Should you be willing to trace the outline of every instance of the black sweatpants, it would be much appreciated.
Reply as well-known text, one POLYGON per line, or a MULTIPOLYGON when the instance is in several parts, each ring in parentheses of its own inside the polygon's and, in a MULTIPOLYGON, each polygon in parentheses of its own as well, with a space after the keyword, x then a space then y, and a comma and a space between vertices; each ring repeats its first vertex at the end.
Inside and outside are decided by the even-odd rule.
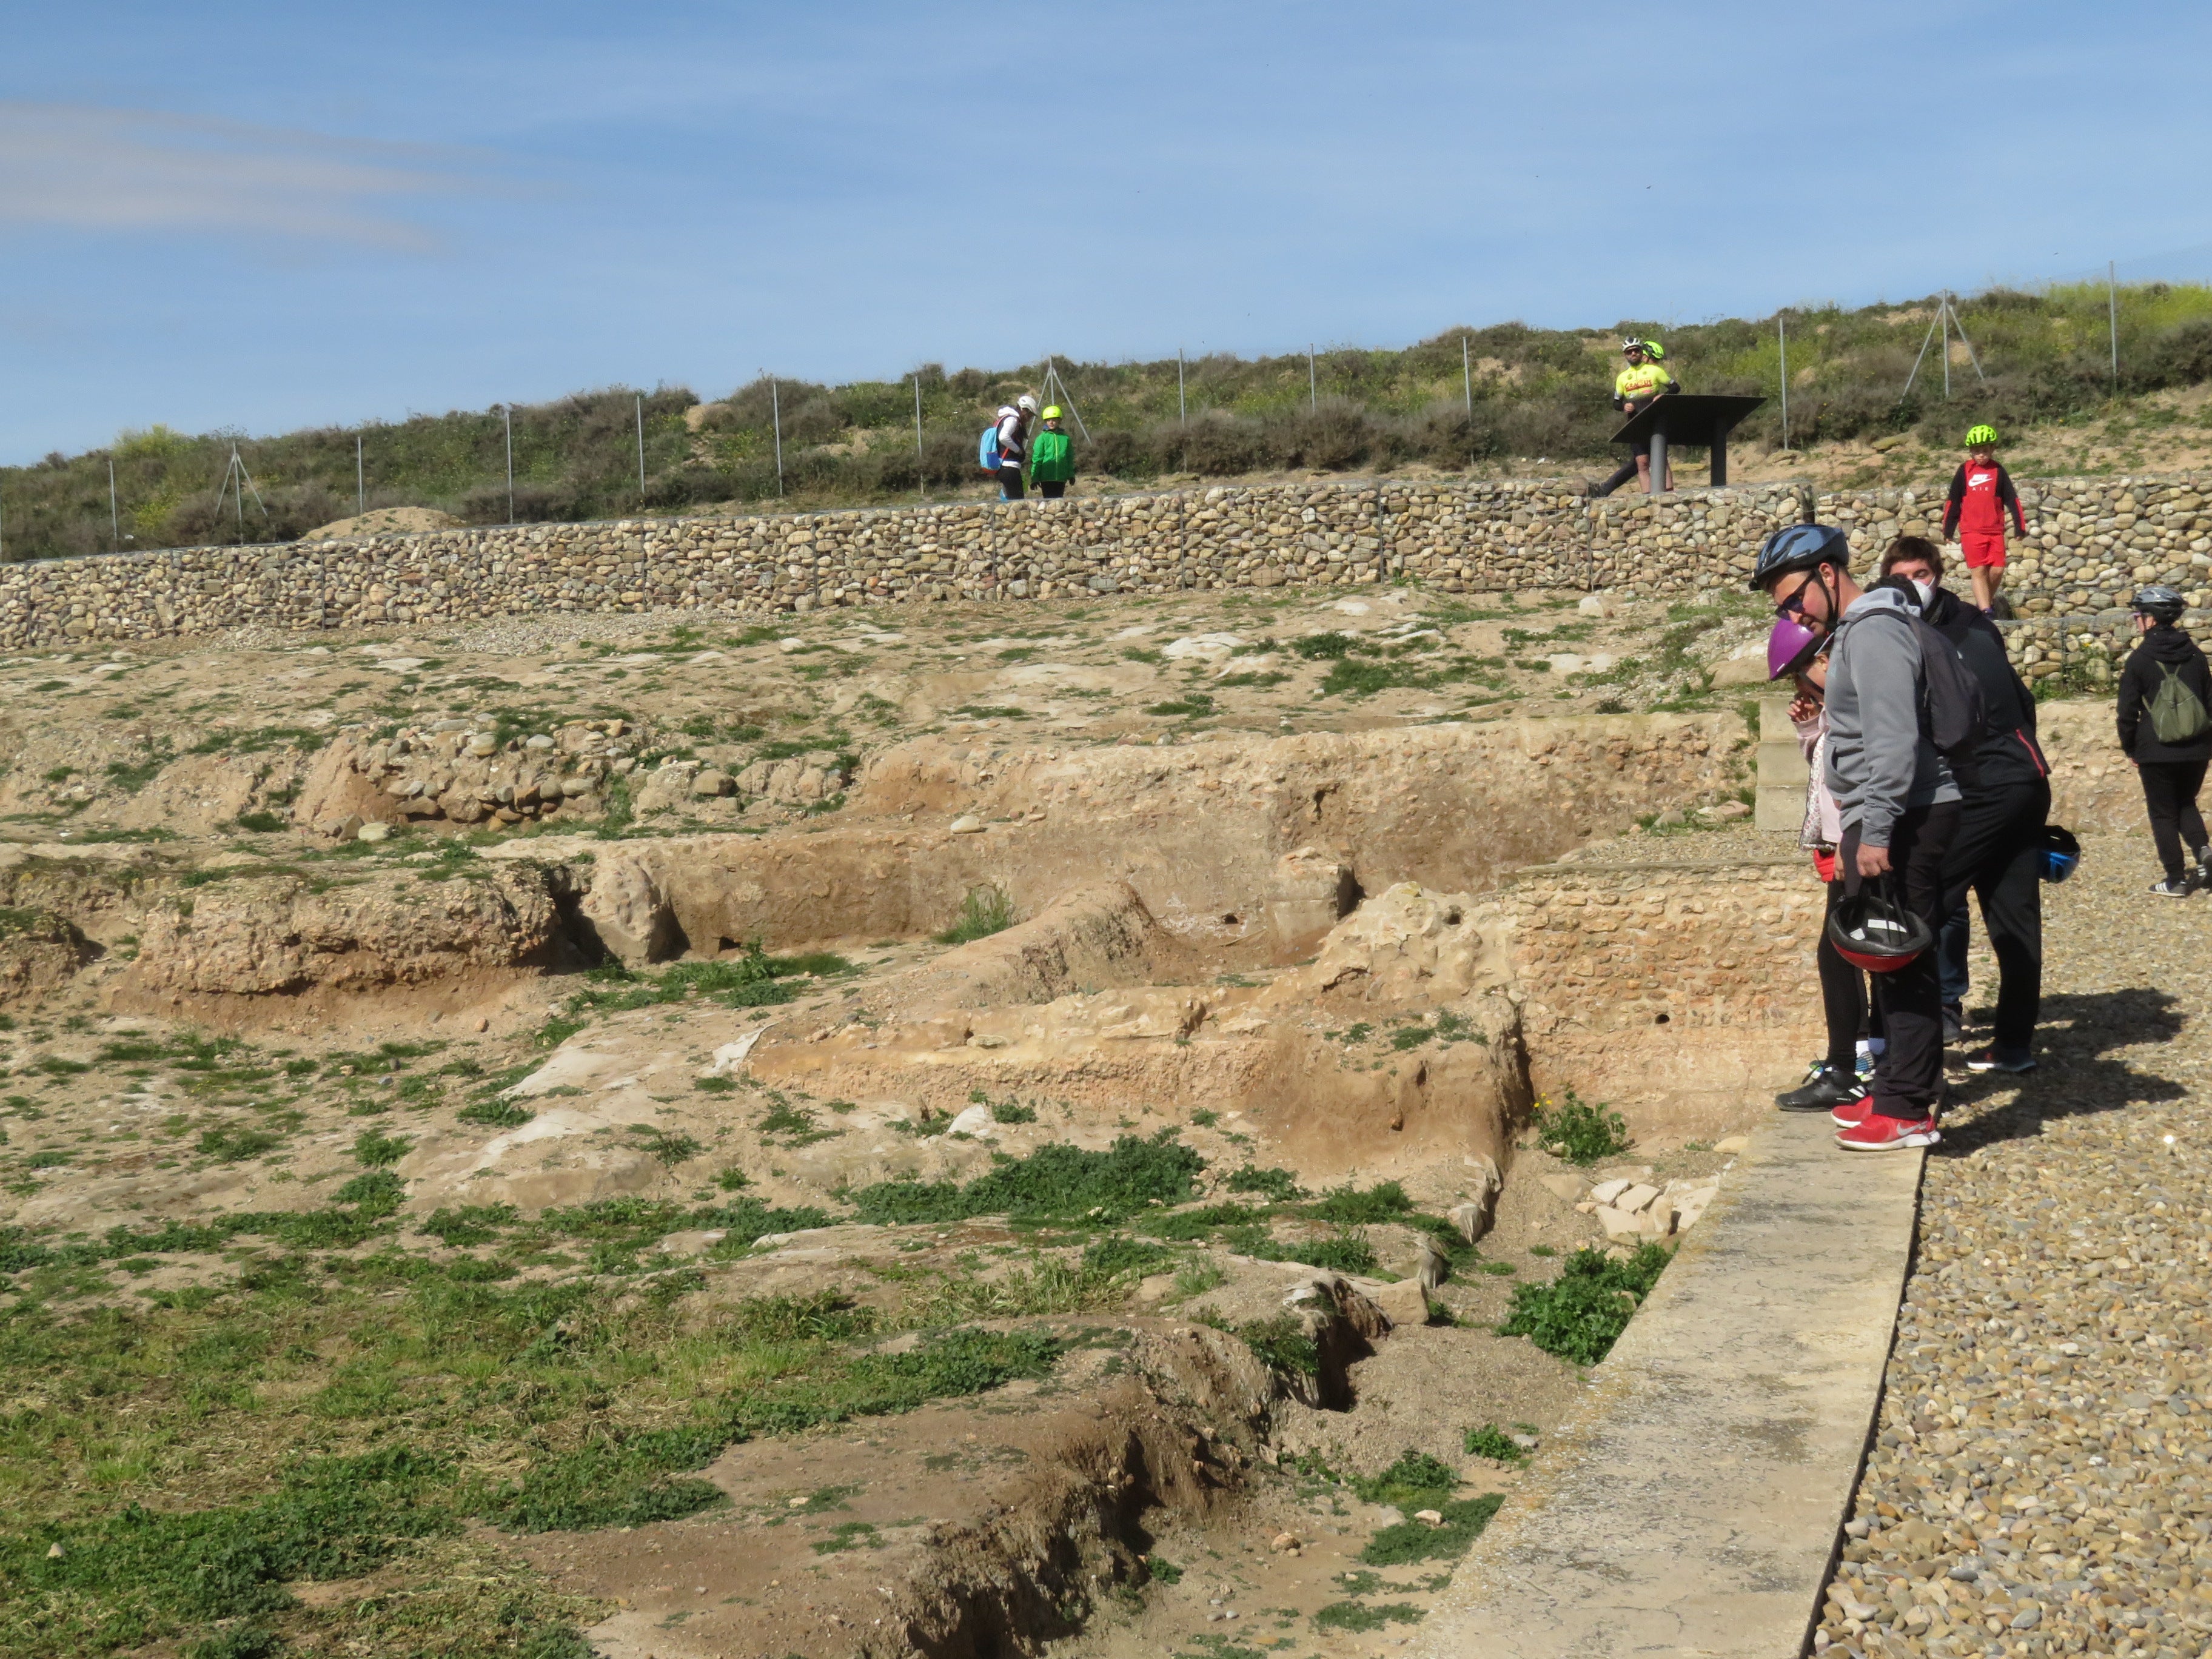
POLYGON ((1816 957, 1828 1043, 1826 1065, 1846 1077, 1852 1075, 1856 1065, 1856 1045, 1860 1036, 1883 1035, 1877 1015, 1870 1024, 1865 972, 1840 956, 1828 935, 1826 922, 1844 895, 1844 884, 1839 880, 1826 884, 1826 904, 1816 957))
POLYGON ((1038 482, 1036 486, 1040 496, 1048 499, 1059 499, 1064 496, 1067 485, 1066 481, 1046 480, 1038 482))
MULTIPOLYGON (((1958 825, 1943 861, 1943 941, 1938 951, 1947 956, 1955 948, 1958 994, 1947 984, 1945 1000, 1961 1000, 1965 984, 1963 930, 1954 931, 1970 891, 1976 896, 2000 969, 1994 1044, 2009 1058, 2028 1054, 2039 1013, 2041 957, 2040 901, 2043 833, 2048 820, 2051 793, 2046 781, 2035 781, 1977 793, 1962 803, 1958 825)), ((1945 962, 1943 977, 1949 981, 1954 963, 1945 962)))
POLYGON ((1001 500, 1014 501, 1025 499, 1025 489, 1023 471, 1019 465, 1005 465, 998 468, 997 476, 1001 500))
POLYGON ((2168 879, 2179 882, 2185 873, 2184 846, 2192 854, 2207 847, 2207 832, 2196 801, 2208 769, 2206 760, 2186 762, 2142 762, 2137 763, 2155 847, 2168 879))
POLYGON ((1595 497, 1608 496, 1621 486, 1638 476, 1638 452, 1632 447, 1627 459, 1593 492, 1595 497))
MULTIPOLYGON (((1931 1115, 1942 1095, 1942 1038, 1940 985, 1936 951, 1930 947, 1902 969, 1870 975, 1874 1001, 1882 1018, 1887 1044, 1874 1072, 1872 1110, 1881 1115, 1917 1121, 1931 1115)), ((1942 920, 1942 863, 1960 818, 1958 802, 1910 809, 1892 826, 1889 890, 1934 933, 1942 920)), ((1854 824, 1846 826, 1838 854, 1847 893, 1856 894, 1863 882, 1856 871, 1860 834, 1854 824)))

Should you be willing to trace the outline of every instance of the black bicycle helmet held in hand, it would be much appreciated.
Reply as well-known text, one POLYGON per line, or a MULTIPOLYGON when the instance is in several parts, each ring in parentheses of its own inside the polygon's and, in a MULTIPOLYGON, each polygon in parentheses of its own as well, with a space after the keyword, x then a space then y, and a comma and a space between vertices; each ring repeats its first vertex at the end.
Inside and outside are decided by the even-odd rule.
POLYGON ((1869 972, 1888 972, 1903 969, 1934 945, 1933 933, 1925 922, 1897 902, 1882 889, 1870 884, 1837 903, 1827 921, 1827 937, 1840 956, 1856 966, 1869 972))

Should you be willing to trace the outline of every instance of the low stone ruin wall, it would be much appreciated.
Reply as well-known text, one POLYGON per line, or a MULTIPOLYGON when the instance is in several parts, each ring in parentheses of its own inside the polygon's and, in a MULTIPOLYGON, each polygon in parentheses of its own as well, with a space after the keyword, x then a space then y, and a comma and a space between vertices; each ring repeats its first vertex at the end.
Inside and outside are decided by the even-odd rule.
MULTIPOLYGON (((1600 589, 1674 598, 1741 582, 1762 538, 1778 525, 1814 518, 1841 525, 1869 555, 1893 534, 1935 530, 1942 500, 1906 490, 1815 495, 1800 485, 1771 485, 1591 501, 1561 482, 1426 482, 1381 479, 1045 501, 910 507, 799 515, 524 526, 267 547, 192 549, 0 566, 0 647, 152 639, 251 624, 291 629, 459 622, 501 616, 680 609, 744 616, 863 604, 1411 581, 1452 593, 1600 589)), ((2008 591, 2024 618, 2112 618, 2136 583, 2166 580, 2212 603, 2212 484, 2196 477, 2069 479, 2022 486, 2035 530, 2018 542, 2008 591)), ((2109 656, 2095 628, 2029 635, 2041 661, 2109 656)))

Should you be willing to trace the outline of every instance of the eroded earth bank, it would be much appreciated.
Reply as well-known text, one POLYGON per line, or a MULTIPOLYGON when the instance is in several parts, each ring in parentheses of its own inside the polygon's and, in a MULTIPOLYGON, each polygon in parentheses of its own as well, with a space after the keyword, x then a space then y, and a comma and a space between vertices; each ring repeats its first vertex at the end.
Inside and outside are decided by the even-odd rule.
MULTIPOLYGON (((1396 1641, 1439 1591, 1719 1181, 1768 1089, 1812 1051, 1808 949, 1819 898, 1789 840, 1746 828, 1755 732, 1733 684, 1756 623, 1721 601, 1658 612, 1429 602, 1407 592, 1328 605, 1309 597, 1038 606, 835 612, 721 638, 656 618, 500 624, 439 637, 239 639, 124 658, 10 660, 0 875, 5 1203, 0 1644, 23 1654, 974 1655, 1366 1651, 1396 1641)), ((2124 781, 2082 735, 2060 781, 2086 823, 2124 781)))

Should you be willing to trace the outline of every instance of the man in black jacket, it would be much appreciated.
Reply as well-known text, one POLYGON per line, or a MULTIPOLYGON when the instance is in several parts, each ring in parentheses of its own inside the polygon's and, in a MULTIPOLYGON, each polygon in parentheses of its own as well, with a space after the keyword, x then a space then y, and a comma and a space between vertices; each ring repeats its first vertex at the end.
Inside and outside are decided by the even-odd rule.
POLYGON ((2212 755, 2212 677, 2203 653, 2178 624, 2187 604, 2182 594, 2169 586, 2150 586, 2137 590, 2132 605, 2141 639, 2121 674, 2118 708, 2119 743, 2139 771, 2156 848, 2166 874, 2149 891, 2161 896, 2185 897, 2198 886, 2212 887, 2212 849, 2196 801, 2212 755), (2184 865, 2184 837, 2197 862, 2193 871, 2184 865), (2170 678, 2177 687, 2160 702, 2170 678))
POLYGON ((1947 1016, 1963 1020, 1967 936, 1966 899, 1970 890, 1976 896, 2000 968, 1993 1043, 1968 1057, 1969 1070, 2022 1073, 2033 1069, 2033 1036, 2039 1014, 2041 952, 2040 873, 2051 797, 2047 764, 2037 741, 2034 699, 2009 663, 2001 633, 1984 614, 1940 585, 1944 568, 1941 551, 1924 538, 1902 537, 1892 543, 1881 562, 1883 576, 1907 579, 1920 597, 1923 617, 1956 647, 1980 687, 1986 723, 1971 767, 1961 769, 1962 817, 1945 859, 1939 956, 1947 1016))

